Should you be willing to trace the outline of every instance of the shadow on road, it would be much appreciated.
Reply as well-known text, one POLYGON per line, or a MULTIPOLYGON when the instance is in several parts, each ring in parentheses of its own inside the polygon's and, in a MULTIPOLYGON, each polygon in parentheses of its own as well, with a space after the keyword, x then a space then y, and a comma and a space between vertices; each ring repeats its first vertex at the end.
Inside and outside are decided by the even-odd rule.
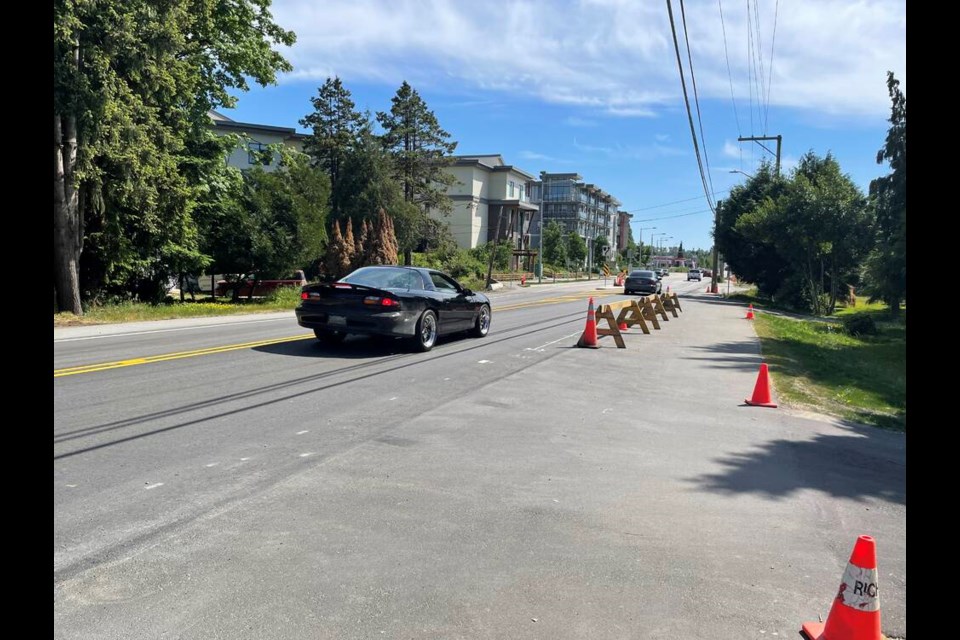
POLYGON ((762 359, 759 350, 759 343, 755 339, 746 341, 726 342, 700 346, 690 347, 705 353, 704 357, 684 356, 681 359, 710 362, 712 368, 752 370, 756 371, 762 359))
MULTIPOLYGON (((376 358, 401 354, 413 354, 417 352, 412 342, 399 338, 372 336, 349 335, 341 344, 326 344, 314 339, 299 341, 278 343, 253 347, 251 350, 275 355, 316 358, 353 359, 376 358)), ((438 337, 436 347, 465 339, 470 341, 465 335, 438 337)))
POLYGON ((730 495, 744 493, 758 494, 771 499, 785 498, 803 489, 813 489, 836 497, 860 500, 871 497, 906 505, 905 482, 905 457, 902 445, 898 445, 889 434, 866 427, 848 427, 855 435, 819 435, 809 442, 775 440, 749 452, 731 454, 715 460, 726 469, 721 473, 703 475, 689 480, 712 492, 730 495))

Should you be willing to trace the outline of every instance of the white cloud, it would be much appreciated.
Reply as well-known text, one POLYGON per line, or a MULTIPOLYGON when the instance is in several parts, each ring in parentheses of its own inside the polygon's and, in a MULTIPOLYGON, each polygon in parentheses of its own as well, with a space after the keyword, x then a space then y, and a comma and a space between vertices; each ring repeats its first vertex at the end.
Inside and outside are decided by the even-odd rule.
MULTIPOLYGON (((451 0, 275 0, 272 10, 278 23, 297 32, 298 43, 284 52, 296 68, 288 78, 320 81, 334 73, 345 79, 397 84, 406 79, 416 87, 439 87, 502 92, 593 109, 599 114, 649 118, 665 106, 675 107, 682 99, 668 17, 662 3, 621 0, 557 1, 552 7, 528 0, 496 4, 496 12, 477 11, 474 3, 451 0)), ((723 33, 725 29, 732 79, 742 128, 764 129, 766 95, 770 105, 800 108, 820 114, 884 116, 890 110, 884 75, 892 69, 905 88, 905 0, 825 0, 779 3, 772 68, 769 49, 774 40, 774 5, 765 2, 759 13, 759 62, 748 64, 748 25, 745 7, 731 0, 723 4, 724 28, 720 25, 718 6, 713 0, 689 0, 686 13, 700 99, 731 100, 723 33)))
POLYGON ((618 144, 613 146, 598 146, 579 142, 575 138, 573 144, 574 148, 585 153, 605 156, 612 159, 621 160, 647 160, 667 156, 682 156, 686 154, 686 150, 657 143, 651 145, 631 146, 618 144))
POLYGON ((738 145, 731 141, 725 141, 723 149, 723 155, 727 157, 741 159, 741 147, 738 145))
POLYGON ((563 162, 560 159, 544 154, 527 150, 523 150, 519 152, 520 158, 526 160, 537 160, 557 162, 563 162))
POLYGON ((578 117, 576 116, 568 116, 564 121, 565 125, 576 127, 595 127, 599 125, 596 121, 578 117))

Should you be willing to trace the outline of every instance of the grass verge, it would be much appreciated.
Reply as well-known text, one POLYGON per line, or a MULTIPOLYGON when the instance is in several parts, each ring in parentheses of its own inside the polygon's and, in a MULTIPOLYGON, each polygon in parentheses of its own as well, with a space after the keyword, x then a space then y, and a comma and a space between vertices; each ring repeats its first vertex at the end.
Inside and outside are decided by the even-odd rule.
POLYGON ((213 302, 208 296, 202 300, 181 302, 168 298, 168 303, 155 305, 136 302, 127 302, 89 307, 83 316, 77 316, 71 313, 54 314, 54 327, 89 325, 186 318, 205 317, 282 311, 294 309, 299 301, 299 288, 288 287, 277 291, 268 297, 254 299, 250 301, 242 300, 236 303, 220 298, 213 302))
POLYGON ((875 315, 880 335, 857 337, 846 334, 841 326, 810 320, 797 320, 766 314, 758 314, 755 324, 765 361, 769 364, 780 402, 787 406, 806 409, 858 422, 901 431, 906 429, 906 320, 892 321, 887 318, 885 309, 868 309, 864 312, 875 315))

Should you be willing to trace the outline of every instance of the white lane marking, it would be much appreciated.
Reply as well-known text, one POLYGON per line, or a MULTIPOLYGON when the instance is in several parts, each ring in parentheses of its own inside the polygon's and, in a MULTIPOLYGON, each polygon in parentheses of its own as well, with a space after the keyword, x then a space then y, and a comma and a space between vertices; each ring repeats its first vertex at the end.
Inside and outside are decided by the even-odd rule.
POLYGON ((299 454, 299 458, 300 456, 302 458, 310 456, 314 454, 314 452, 307 452, 299 454))
POLYGON ((394 396, 389 399, 391 401, 395 400, 399 397, 394 396))
POLYGON ((296 436, 297 435, 302 435, 310 432, 308 431, 310 430, 304 430, 297 432, 296 436))
POLYGON ((449 381, 451 379, 448 377, 442 379, 445 381, 449 381))
POLYGON ((75 488, 78 486, 74 484, 66 484, 65 486, 69 488, 75 488))
POLYGON ((205 465, 205 467, 210 468, 219 465, 219 462, 215 462, 213 463, 212 463, 205 465))
POLYGON ((581 335, 582 332, 576 332, 563 337, 557 340, 552 341, 544 344, 538 347, 532 348, 526 348, 525 351, 542 351, 546 347, 551 345, 568 339, 574 336, 581 335))
POLYGON ((145 490, 150 490, 164 485, 164 483, 160 482, 161 483, 157 483, 144 487, 145 490))
POLYGON ((248 457, 244 457, 239 459, 242 461, 248 461, 251 459, 248 457))
POLYGON ((488 360, 480 360, 479 359, 478 364, 484 364, 489 363, 492 361, 488 360))
POLYGON ((605 414, 608 412, 614 410, 610 408, 606 408, 600 413, 605 414))
POLYGON ((198 325, 187 327, 148 330, 135 332, 113 333, 90 336, 75 337, 55 338, 53 342, 66 342, 129 336, 169 332, 192 330, 197 329, 216 328, 231 325, 236 325, 260 323, 283 320, 287 321, 291 320, 289 316, 284 316, 279 318, 271 318, 267 319, 229 322, 205 325, 198 325))

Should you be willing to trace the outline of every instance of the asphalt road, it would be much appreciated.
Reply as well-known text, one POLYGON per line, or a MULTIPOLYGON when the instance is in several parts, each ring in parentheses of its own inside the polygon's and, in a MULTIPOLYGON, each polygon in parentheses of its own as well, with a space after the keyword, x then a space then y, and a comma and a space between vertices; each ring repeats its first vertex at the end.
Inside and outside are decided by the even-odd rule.
POLYGON ((392 342, 352 338, 339 347, 322 347, 287 314, 113 328, 80 328, 55 332, 54 549, 55 638, 746 638, 795 637, 801 622, 827 615, 857 534, 877 538, 883 629, 890 636, 905 636, 905 447, 903 435, 742 405, 756 381, 760 345, 741 307, 701 294, 706 285, 672 275, 664 282, 680 292, 684 311, 648 336, 631 331, 622 350, 604 337, 598 350, 572 348, 584 325, 587 295, 604 302, 623 299, 618 290, 597 291, 598 282, 496 292, 491 334, 483 339, 442 340, 429 354, 416 354, 392 342))

